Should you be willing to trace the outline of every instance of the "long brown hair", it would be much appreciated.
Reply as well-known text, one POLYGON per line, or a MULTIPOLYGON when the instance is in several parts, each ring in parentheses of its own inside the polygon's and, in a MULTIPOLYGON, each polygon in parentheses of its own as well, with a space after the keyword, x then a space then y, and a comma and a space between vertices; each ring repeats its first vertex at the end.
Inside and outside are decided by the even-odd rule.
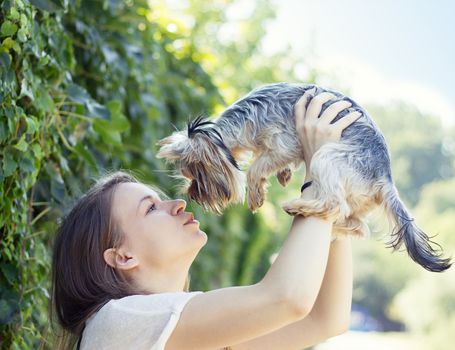
MULTIPOLYGON (((61 329, 60 333, 57 337, 58 348, 72 349, 80 339, 87 319, 111 299, 117 299, 134 294, 140 294, 127 279, 114 268, 105 263, 103 253, 106 249, 117 247, 122 243, 123 235, 113 219, 111 214, 112 200, 117 185, 124 183, 138 183, 137 179, 132 175, 122 171, 118 171, 102 178, 98 181, 79 199, 71 210, 63 219, 59 227, 54 244, 52 275, 52 300, 51 321, 56 317, 61 329)), ((189 278, 184 289, 189 289, 189 278)), ((156 191, 162 195, 162 192, 152 187, 156 191)))

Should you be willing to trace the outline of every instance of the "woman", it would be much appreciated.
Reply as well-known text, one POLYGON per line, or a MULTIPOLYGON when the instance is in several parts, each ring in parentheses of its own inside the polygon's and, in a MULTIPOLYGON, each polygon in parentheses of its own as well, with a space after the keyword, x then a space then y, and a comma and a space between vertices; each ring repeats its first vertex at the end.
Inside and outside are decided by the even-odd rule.
MULTIPOLYGON (((352 282, 350 240, 336 240, 331 244, 332 219, 294 217, 290 231, 276 259, 262 280, 253 285, 224 288, 205 292, 188 292, 188 271, 197 254, 207 241, 207 235, 199 229, 199 223, 191 213, 185 212, 186 202, 180 199, 166 201, 158 189, 139 183, 129 175, 119 172, 100 181, 81 198, 61 224, 54 247, 53 272, 53 299, 54 311, 67 336, 63 341, 66 347, 72 347, 76 341, 81 349, 164 349, 169 350, 262 349, 301 349, 348 330, 352 282)), ((342 130, 357 119, 358 115, 350 114, 335 123, 330 124, 337 114, 350 106, 348 101, 335 102, 319 116, 323 104, 336 97, 329 93, 322 93, 312 98, 307 93, 297 103, 294 110, 297 131, 305 150, 304 159, 309 164, 314 153, 326 142, 339 140, 342 130)), ((310 185, 301 193, 306 199, 314 198, 310 185)))

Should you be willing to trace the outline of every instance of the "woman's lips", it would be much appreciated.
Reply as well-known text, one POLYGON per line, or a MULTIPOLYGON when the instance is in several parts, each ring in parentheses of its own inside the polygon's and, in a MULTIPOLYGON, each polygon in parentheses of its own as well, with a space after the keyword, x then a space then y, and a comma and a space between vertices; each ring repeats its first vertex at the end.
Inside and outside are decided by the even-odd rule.
POLYGON ((184 225, 191 224, 199 223, 195 218, 194 220, 194 216, 191 212, 188 218, 184 224, 184 225))
POLYGON ((184 224, 184 225, 193 224, 199 224, 199 221, 195 219, 193 219, 189 221, 184 224))

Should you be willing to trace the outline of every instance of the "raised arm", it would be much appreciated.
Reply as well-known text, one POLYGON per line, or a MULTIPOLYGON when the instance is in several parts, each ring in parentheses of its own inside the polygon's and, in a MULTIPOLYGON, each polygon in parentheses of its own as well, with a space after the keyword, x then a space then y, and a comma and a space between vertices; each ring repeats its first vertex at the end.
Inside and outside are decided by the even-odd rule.
POLYGON ((352 295, 352 266, 351 245, 350 238, 345 238, 331 243, 327 265, 321 288, 310 314, 303 319, 260 337, 238 344, 231 346, 231 350, 274 350, 278 349, 299 350, 315 345, 331 337, 341 334, 348 329, 352 295))
MULTIPOLYGON (((332 221, 311 217, 306 218, 295 217, 289 233, 276 259, 264 277, 259 283, 249 286, 224 288, 207 292, 193 297, 184 308, 179 321, 166 346, 166 350, 183 349, 212 350, 239 343, 264 335, 303 318, 310 312, 320 289, 327 263, 332 225, 332 221)), ((334 96, 323 92, 311 100, 308 111, 317 117, 321 110, 322 105, 334 96)), ((334 130, 341 126, 333 124, 329 127, 329 123, 345 106, 338 105, 337 108, 327 108, 319 120, 328 121, 325 127, 334 130)), ((295 108, 306 108, 306 96, 304 96, 295 108)), ((321 140, 328 135, 324 135, 316 140, 321 146, 321 140)), ((308 191, 303 195, 311 196, 312 192, 308 191)), ((311 148, 312 152, 318 150, 316 146, 311 148)))
POLYGON ((322 285, 314 306, 310 314, 313 320, 325 331, 327 336, 334 336, 343 333, 349 329, 352 297, 353 281, 352 256, 351 240, 349 236, 336 240, 331 244, 328 262, 322 285))
POLYGON ((330 242, 331 222, 311 217, 309 218, 297 218, 294 222, 289 234, 276 260, 262 281, 250 286, 224 288, 210 291, 192 298, 184 308, 179 321, 166 346, 167 350, 187 349, 192 350, 211 350, 242 342, 271 332, 305 317, 309 312, 320 288, 327 261, 328 249, 330 242), (302 273, 303 269, 309 273, 302 273))

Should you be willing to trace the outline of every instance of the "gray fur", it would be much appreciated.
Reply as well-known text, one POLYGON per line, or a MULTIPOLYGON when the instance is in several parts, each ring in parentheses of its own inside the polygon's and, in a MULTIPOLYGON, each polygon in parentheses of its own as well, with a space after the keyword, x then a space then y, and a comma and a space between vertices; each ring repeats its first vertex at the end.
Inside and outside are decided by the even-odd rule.
POLYGON ((386 148, 385 139, 367 112, 353 100, 336 91, 311 84, 299 84, 277 83, 264 86, 254 90, 225 110, 217 121, 217 125, 223 133, 223 140, 229 148, 235 145, 240 145, 250 149, 254 147, 261 149, 267 148, 266 144, 257 142, 256 136, 264 127, 276 126, 282 131, 279 135, 279 140, 295 151, 290 156, 295 159, 301 158, 303 153, 296 134, 293 107, 299 98, 308 90, 316 88, 314 95, 324 92, 329 92, 339 97, 325 103, 322 107, 321 115, 328 106, 337 101, 346 100, 352 103, 351 107, 339 113, 334 122, 355 111, 361 112, 364 116, 342 132, 342 141, 355 146, 356 154, 346 154, 347 161, 367 178, 391 177, 389 156, 386 148), (246 123, 250 124, 251 128, 243 128, 246 123))

